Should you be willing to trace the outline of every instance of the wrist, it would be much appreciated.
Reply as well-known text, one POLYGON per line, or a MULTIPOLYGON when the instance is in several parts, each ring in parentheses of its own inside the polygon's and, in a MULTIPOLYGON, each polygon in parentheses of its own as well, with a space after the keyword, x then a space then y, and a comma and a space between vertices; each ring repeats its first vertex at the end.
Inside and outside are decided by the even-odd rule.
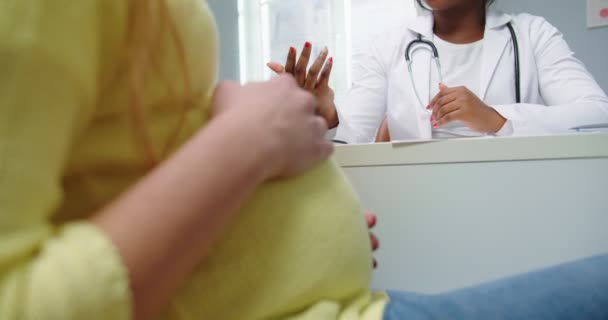
POLYGON ((507 119, 505 118, 499 113, 494 109, 488 106, 488 107, 490 111, 490 117, 488 122, 489 126, 487 132, 485 133, 494 134, 495 134, 501 130, 507 121, 507 119))
POLYGON ((237 111, 238 112, 227 112, 209 123, 206 136, 210 138, 214 138, 222 145, 220 152, 224 154, 224 158, 226 162, 225 167, 230 168, 236 168, 254 184, 261 184, 272 177, 271 166, 276 147, 274 141, 274 137, 264 136, 264 131, 250 121, 243 121, 241 118, 245 115, 237 111))

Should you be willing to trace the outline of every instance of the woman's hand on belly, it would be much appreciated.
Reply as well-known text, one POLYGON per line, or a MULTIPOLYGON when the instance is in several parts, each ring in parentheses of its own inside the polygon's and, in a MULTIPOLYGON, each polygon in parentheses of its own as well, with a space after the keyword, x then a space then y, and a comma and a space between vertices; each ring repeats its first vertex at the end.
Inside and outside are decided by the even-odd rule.
POLYGON ((327 124, 321 116, 316 115, 317 100, 309 93, 299 87, 293 77, 284 75, 267 82, 250 84, 242 86, 235 83, 227 82, 219 84, 214 94, 213 105, 213 114, 219 118, 228 116, 233 118, 227 125, 234 125, 241 132, 243 139, 259 145, 260 154, 264 156, 262 162, 267 164, 264 177, 270 179, 291 177, 304 171, 320 161, 328 158, 333 151, 333 144, 328 141, 324 137, 328 129, 327 124))

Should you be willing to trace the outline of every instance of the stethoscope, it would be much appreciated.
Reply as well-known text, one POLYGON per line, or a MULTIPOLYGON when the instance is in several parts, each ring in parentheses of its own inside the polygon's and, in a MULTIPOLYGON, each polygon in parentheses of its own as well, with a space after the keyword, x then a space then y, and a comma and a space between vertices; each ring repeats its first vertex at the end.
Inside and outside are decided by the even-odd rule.
MULTIPOLYGON (((442 84, 443 80, 439 55, 437 48, 432 41, 422 39, 422 35, 418 33, 418 38, 410 42, 406 48, 405 57, 412 86, 416 97, 424 113, 430 114, 432 111, 426 109, 426 107, 423 103, 415 84, 412 68, 412 62, 411 55, 412 51, 427 46, 432 52, 439 76, 439 82, 442 84)), ((511 34, 515 58, 514 66, 515 70, 515 81, 516 103, 521 103, 520 67, 519 48, 517 36, 511 23, 508 23, 507 26, 511 34)))

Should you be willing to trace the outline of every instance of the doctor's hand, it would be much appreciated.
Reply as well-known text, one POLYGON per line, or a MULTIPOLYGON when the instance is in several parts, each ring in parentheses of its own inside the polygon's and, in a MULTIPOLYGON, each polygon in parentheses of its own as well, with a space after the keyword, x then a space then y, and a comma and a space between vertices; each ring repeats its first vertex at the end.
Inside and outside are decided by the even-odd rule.
POLYGON ((323 49, 317 58, 309 68, 308 67, 312 51, 312 45, 307 41, 302 51, 301 56, 297 60, 297 53, 295 48, 290 48, 288 54, 285 66, 275 62, 268 63, 267 66, 277 74, 287 73, 292 74, 300 87, 310 92, 317 98, 318 108, 318 112, 327 122, 329 128, 335 128, 339 122, 334 101, 334 92, 329 85, 329 81, 333 65, 333 58, 329 57, 327 48, 323 49))
POLYGON ((438 128, 454 121, 461 121, 468 127, 477 132, 490 134, 497 133, 504 126, 506 119, 500 115, 497 111, 490 107, 482 101, 473 93, 465 87, 458 87, 450 88, 440 83, 440 91, 430 103, 429 108, 433 110, 431 121, 433 128, 438 128))

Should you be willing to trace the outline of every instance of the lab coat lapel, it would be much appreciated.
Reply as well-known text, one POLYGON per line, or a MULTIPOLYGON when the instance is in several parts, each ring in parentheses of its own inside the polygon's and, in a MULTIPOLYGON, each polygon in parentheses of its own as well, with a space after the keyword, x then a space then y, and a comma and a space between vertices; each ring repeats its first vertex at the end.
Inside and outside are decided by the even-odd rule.
POLYGON ((486 99, 486 97, 491 82, 496 72, 499 63, 511 38, 508 30, 505 25, 512 20, 512 17, 497 11, 491 8, 487 16, 483 51, 481 80, 479 93, 482 100, 486 99))
POLYGON ((413 19, 408 22, 408 29, 417 35, 420 34, 427 39, 431 39, 433 34, 433 28, 434 22, 432 14, 426 12, 422 13, 413 19))
MULTIPOLYGON (((432 98, 431 95, 431 85, 432 81, 439 81, 433 75, 437 73, 437 71, 434 65, 431 52, 427 46, 417 50, 415 46, 411 51, 413 80, 416 89, 421 99, 423 104, 428 104, 432 98)), ((415 34, 411 41, 417 39, 418 35, 422 35, 423 39, 429 40, 433 40, 433 18, 431 14, 423 13, 411 22, 408 28, 415 34)), ((422 112, 422 107, 426 107, 426 105, 418 107, 419 101, 414 97, 417 105, 418 115, 428 116, 426 113, 422 112)), ((415 95, 414 88, 412 86, 412 95, 415 95)))

